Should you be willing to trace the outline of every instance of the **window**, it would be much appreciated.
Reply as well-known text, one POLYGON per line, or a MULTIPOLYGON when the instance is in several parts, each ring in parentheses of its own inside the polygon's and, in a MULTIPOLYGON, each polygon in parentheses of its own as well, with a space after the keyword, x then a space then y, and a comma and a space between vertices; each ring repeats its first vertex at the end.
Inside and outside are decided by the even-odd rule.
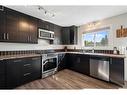
POLYGON ((83 46, 89 47, 98 46, 107 46, 108 44, 108 36, 109 28, 105 28, 107 29, 103 29, 96 31, 94 31, 90 33, 84 33, 83 36, 83 46))

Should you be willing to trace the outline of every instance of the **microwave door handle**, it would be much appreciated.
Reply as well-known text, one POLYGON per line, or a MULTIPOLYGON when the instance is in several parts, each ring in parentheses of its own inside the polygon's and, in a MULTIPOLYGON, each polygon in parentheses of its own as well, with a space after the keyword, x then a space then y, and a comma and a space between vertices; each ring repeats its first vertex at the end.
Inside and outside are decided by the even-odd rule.
POLYGON ((45 61, 43 65, 44 65, 49 62, 47 61, 45 61))

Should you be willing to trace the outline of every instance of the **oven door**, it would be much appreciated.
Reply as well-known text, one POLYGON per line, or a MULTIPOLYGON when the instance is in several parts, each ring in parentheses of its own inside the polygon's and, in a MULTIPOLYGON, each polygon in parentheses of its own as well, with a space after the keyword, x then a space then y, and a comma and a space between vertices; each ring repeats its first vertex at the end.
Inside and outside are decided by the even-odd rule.
POLYGON ((43 59, 42 67, 43 65, 42 70, 43 72, 42 73, 48 72, 56 68, 57 68, 58 65, 56 64, 58 64, 57 57, 53 57, 55 58, 48 58, 44 60, 43 59))

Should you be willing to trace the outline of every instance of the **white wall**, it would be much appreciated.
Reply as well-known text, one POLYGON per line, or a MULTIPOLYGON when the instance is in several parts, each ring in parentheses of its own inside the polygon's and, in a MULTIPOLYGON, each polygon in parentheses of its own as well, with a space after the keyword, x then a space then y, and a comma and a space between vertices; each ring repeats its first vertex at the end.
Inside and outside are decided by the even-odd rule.
POLYGON ((53 49, 62 49, 63 47, 63 45, 50 45, 48 41, 40 39, 38 39, 38 44, 33 44, 19 43, 2 43, 1 41, 0 46, 0 51, 7 51, 20 50, 40 50, 53 49))
MULTIPOLYGON (((75 46, 77 47, 75 48, 81 49, 82 47, 82 33, 85 32, 89 32, 87 31, 92 30, 105 27, 110 27, 109 40, 109 46, 105 47, 101 48, 103 47, 97 47, 94 49, 108 49, 106 50, 111 49, 113 49, 114 45, 115 46, 119 49, 121 53, 124 53, 127 57, 127 49, 126 51, 127 43, 127 37, 121 38, 116 38, 116 29, 120 28, 121 25, 124 25, 122 26, 127 28, 127 13, 125 14, 123 14, 109 18, 102 20, 100 20, 98 25, 94 27, 89 28, 88 25, 89 24, 82 25, 79 27, 78 32, 78 45, 70 45, 69 44, 68 48, 73 49, 74 47, 75 46)), ((127 80, 127 58, 125 58, 125 80, 127 80)))

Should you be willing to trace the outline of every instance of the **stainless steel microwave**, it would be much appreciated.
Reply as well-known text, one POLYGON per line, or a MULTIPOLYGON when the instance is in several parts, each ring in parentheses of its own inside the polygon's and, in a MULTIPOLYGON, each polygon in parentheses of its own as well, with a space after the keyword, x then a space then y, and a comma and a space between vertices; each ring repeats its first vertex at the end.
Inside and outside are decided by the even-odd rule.
POLYGON ((47 30, 43 29, 39 29, 39 38, 44 39, 50 40, 54 40, 54 32, 52 31, 47 30))

